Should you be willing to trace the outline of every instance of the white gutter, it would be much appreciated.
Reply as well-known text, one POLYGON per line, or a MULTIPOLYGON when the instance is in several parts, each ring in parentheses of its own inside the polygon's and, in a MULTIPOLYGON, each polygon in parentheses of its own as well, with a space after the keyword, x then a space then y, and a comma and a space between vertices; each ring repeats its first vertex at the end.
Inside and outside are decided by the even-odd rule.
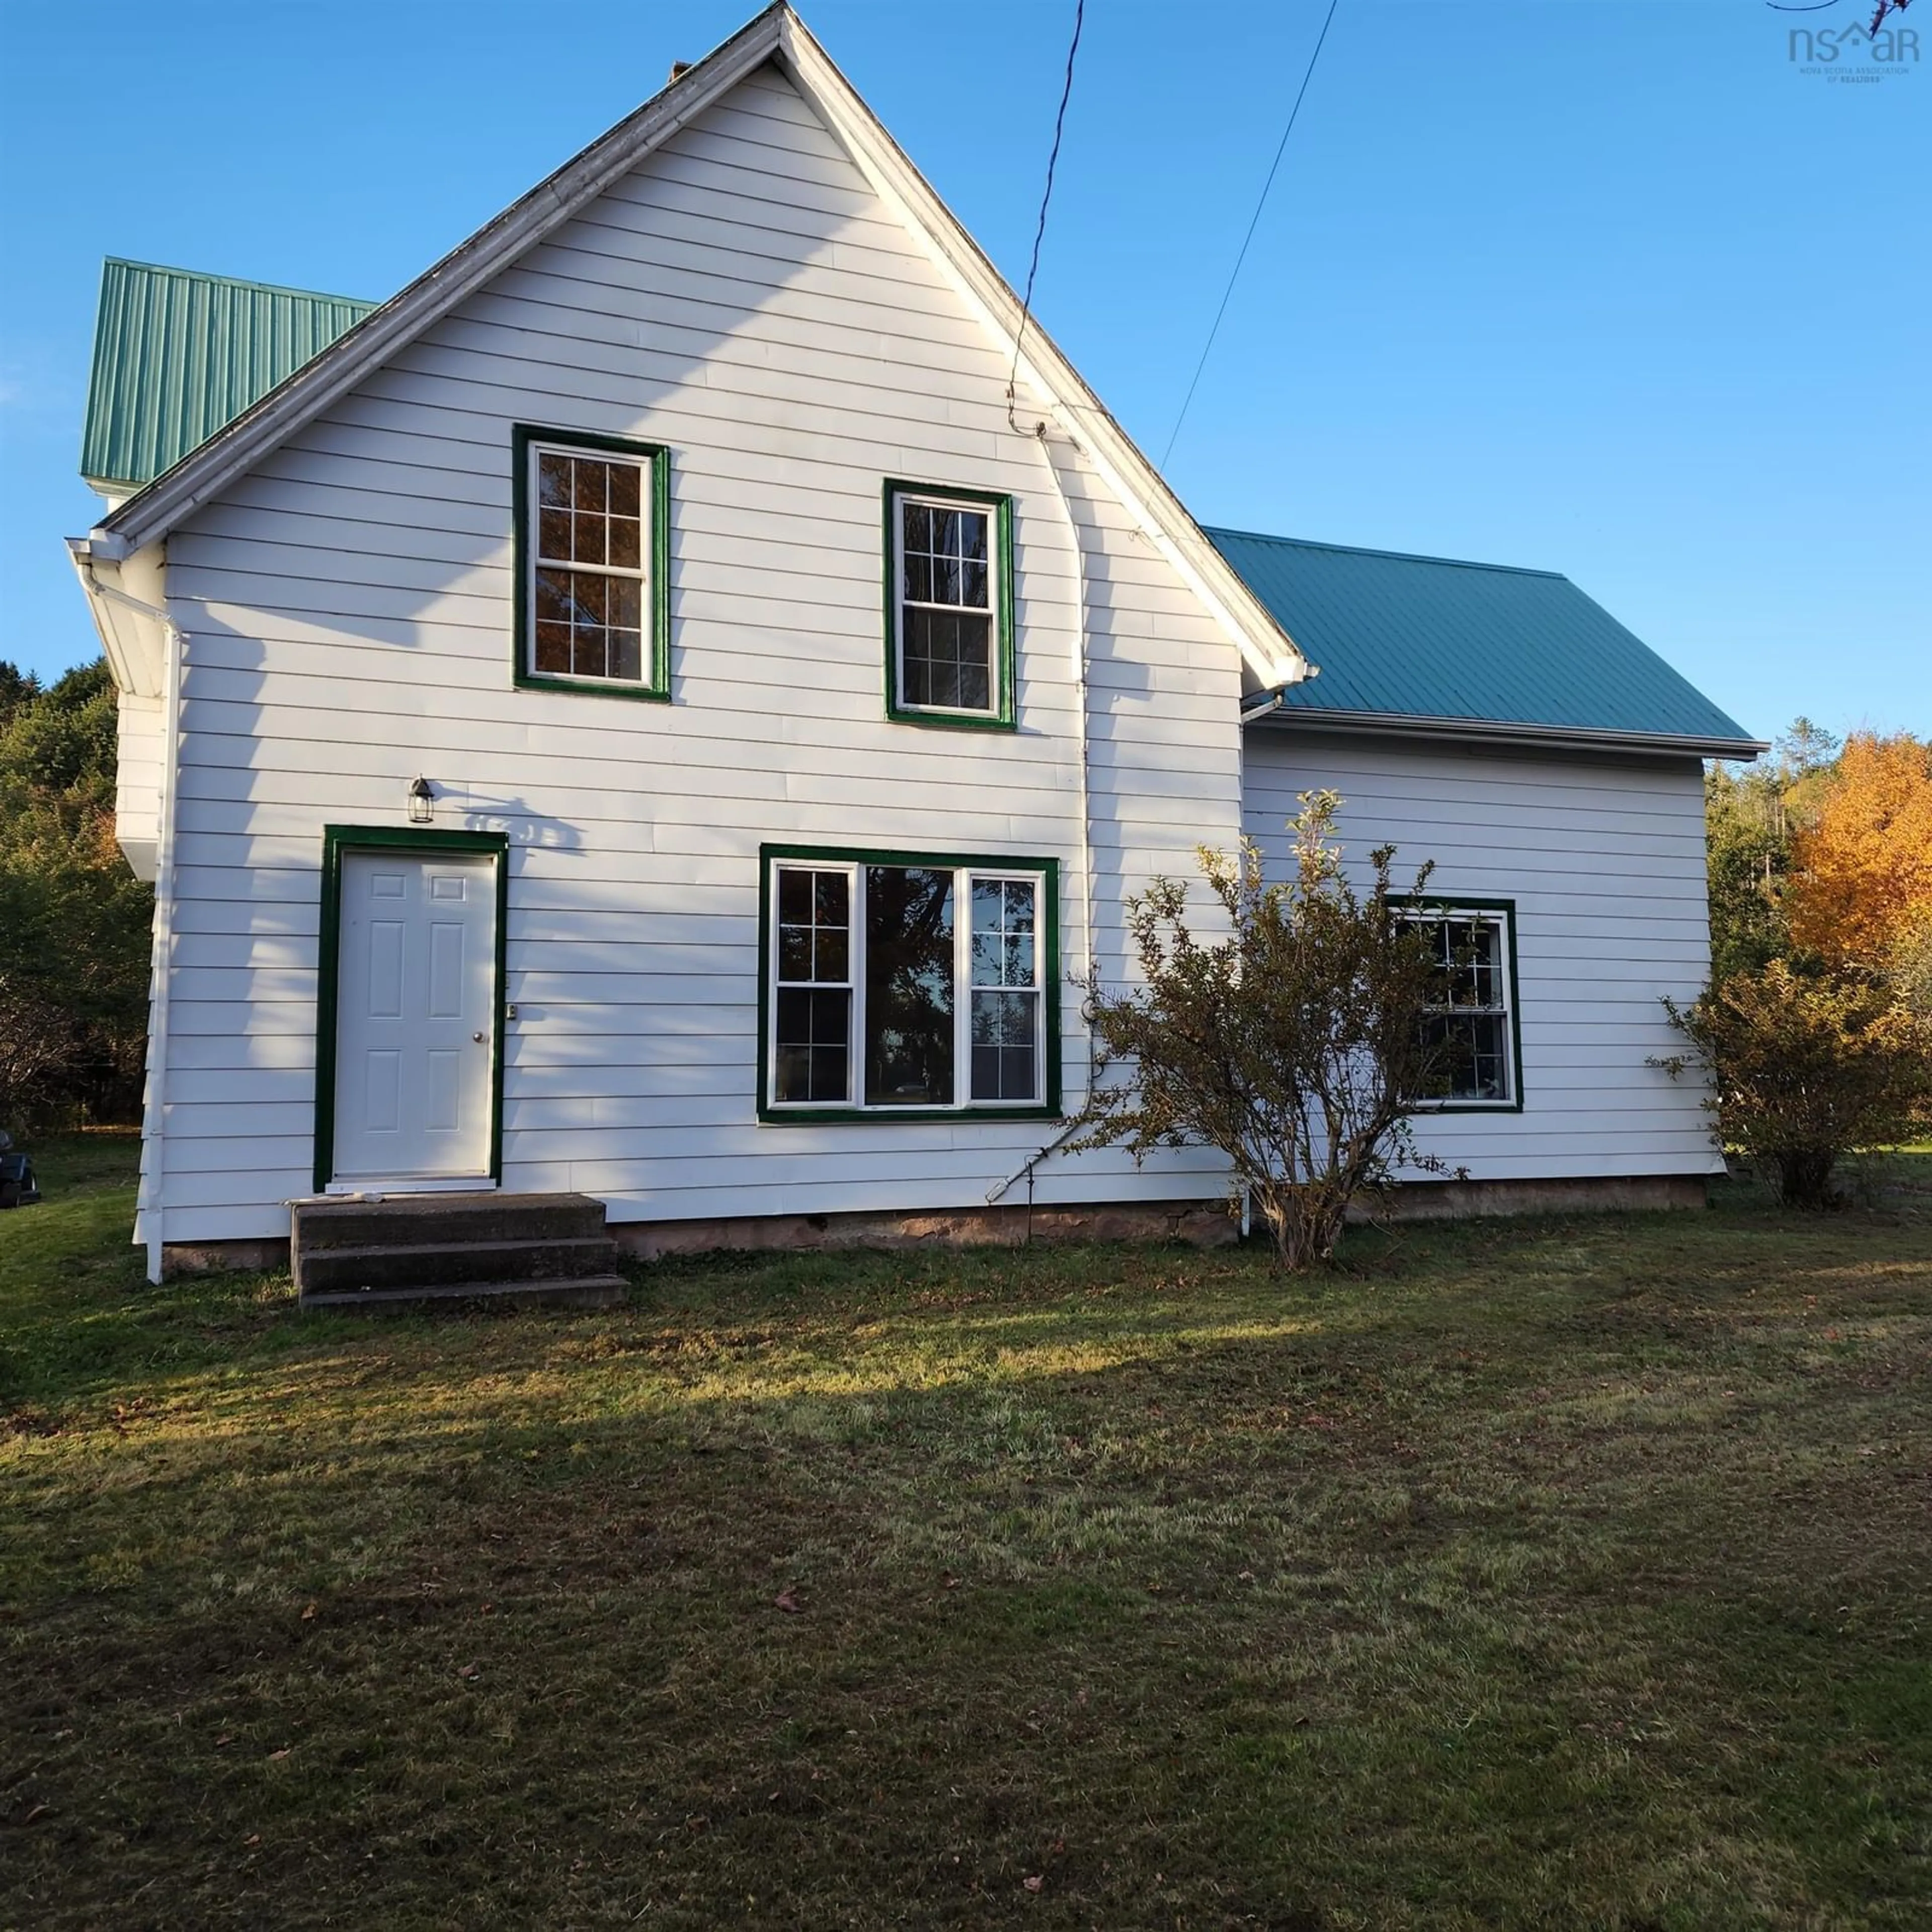
MULTIPOLYGON (((163 735, 158 805, 155 902, 151 957, 151 996, 146 1091, 144 1097, 142 1178, 137 1201, 137 1221, 146 1236, 148 1281, 156 1285, 162 1280, 164 1255, 166 1082, 171 980, 175 844, 180 728, 180 694, 188 636, 166 609, 98 580, 92 543, 86 539, 71 542, 70 550, 89 597, 123 607, 158 624, 163 638, 163 735)), ((103 561, 116 560, 112 552, 124 544, 101 545, 103 561)))

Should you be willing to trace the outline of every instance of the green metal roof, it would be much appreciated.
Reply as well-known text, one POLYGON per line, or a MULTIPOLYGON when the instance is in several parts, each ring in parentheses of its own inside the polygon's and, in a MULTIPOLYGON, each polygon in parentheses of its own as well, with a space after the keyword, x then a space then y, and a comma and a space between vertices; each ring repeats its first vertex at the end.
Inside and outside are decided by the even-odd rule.
POLYGON ((1738 751, 1754 743, 1748 733, 1566 578, 1555 573, 1354 548, 1211 528, 1205 534, 1319 670, 1318 678, 1284 689, 1278 714, 1364 721, 1381 717, 1650 741, 1683 740, 1687 751, 1724 744, 1738 751))
POLYGON ((197 447, 372 311, 376 304, 110 258, 104 263, 80 470, 90 484, 128 490, 149 482, 197 447))

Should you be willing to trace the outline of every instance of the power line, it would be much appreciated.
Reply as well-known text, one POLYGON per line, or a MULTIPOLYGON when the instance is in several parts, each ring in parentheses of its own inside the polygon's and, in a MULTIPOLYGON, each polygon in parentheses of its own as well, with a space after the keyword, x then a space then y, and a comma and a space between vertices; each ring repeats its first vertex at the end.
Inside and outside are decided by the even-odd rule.
POLYGON ((1018 370, 1040 259, 1073 76, 1075 62, 1084 22, 1084 0, 1077 0, 1076 19, 1066 64, 1064 77, 1023 302, 1008 387, 1009 424, 1018 430, 1013 416, 1018 370))
POLYGON ((1162 455, 1160 466, 1164 471, 1205 367, 1277 172, 1339 2, 1330 0, 1328 11, 1310 57, 1276 150, 1180 412, 1162 455))

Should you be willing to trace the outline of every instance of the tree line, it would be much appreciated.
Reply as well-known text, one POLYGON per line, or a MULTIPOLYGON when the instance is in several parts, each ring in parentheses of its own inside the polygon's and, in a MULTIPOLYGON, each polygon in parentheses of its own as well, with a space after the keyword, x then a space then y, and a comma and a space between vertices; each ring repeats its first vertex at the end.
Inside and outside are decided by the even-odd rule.
POLYGON ((69 671, 50 686, 0 660, 0 1126, 14 1131, 133 1120, 140 1110, 149 974, 153 890, 134 878, 115 840, 117 699, 108 666, 102 661, 69 671))

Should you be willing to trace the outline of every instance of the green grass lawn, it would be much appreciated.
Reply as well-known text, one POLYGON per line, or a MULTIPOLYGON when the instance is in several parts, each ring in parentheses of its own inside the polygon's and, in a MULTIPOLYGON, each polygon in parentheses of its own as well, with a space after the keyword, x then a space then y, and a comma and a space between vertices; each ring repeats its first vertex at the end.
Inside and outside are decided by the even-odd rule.
POLYGON ((1738 1188, 1711 1214, 1523 1220, 1352 1237, 1340 1274, 1285 1286, 1254 1255, 1147 1250, 836 1256, 659 1266, 613 1312, 374 1322, 297 1316, 285 1279, 236 1277, 146 1288, 127 1240, 130 1149, 94 1141, 44 1149, 46 1202, 0 1224, 0 1926, 936 1926, 1821 1928, 1932 1923, 1932 1158, 1901 1159, 1870 1204, 1826 1218, 1783 1216, 1738 1188))

